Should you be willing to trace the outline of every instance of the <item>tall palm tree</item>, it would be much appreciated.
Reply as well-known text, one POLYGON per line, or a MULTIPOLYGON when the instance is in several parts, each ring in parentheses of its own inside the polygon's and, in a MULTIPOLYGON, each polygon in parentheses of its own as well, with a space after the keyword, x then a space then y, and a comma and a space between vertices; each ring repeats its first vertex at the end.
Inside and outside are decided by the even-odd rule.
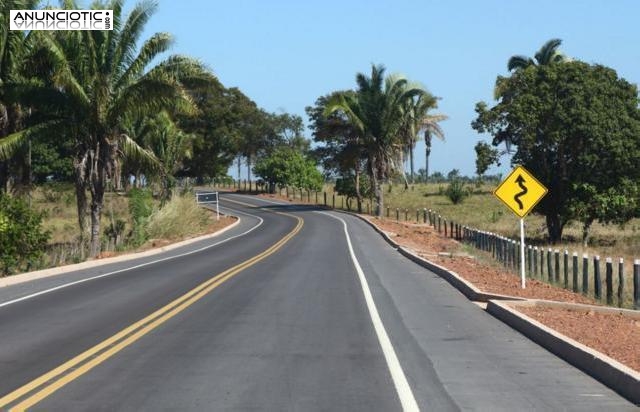
POLYGON ((422 130, 424 130, 425 152, 425 178, 428 178, 429 174, 429 160, 431 152, 432 140, 433 135, 441 140, 445 139, 444 132, 438 123, 445 120, 449 117, 443 114, 434 114, 432 115, 427 115, 423 118, 422 125, 422 130))
MULTIPOLYGON (((9 10, 22 9, 34 9, 40 1, 34 0, 0 0, 0 191, 8 191, 8 184, 11 173, 9 169, 10 160, 16 156, 24 148, 26 139, 6 138, 22 129, 24 119, 28 111, 21 107, 16 98, 14 91, 16 84, 23 80, 23 72, 25 56, 28 50, 27 37, 23 31, 9 29, 9 10)), ((22 173, 22 185, 30 186, 30 146, 27 150, 27 158, 23 160, 24 166, 22 173)))
POLYGON ((394 75, 384 77, 385 68, 380 65, 372 65, 371 76, 359 73, 355 76, 358 87, 355 93, 339 93, 333 96, 327 104, 326 116, 338 110, 344 113, 362 137, 363 146, 366 150, 367 156, 366 168, 372 184, 378 216, 382 216, 384 207, 381 186, 382 181, 387 177, 402 145, 400 139, 402 127, 406 124, 406 113, 405 109, 407 101, 428 93, 424 88, 410 84, 405 77, 394 75))
POLYGON ((519 55, 515 55, 510 58, 507 65, 509 71, 518 70, 534 65, 546 65, 556 63, 560 63, 568 60, 567 56, 561 53, 558 49, 562 42, 562 39, 551 39, 545 43, 535 55, 533 59, 527 56, 519 55))
POLYGON ((431 142, 430 137, 434 135, 444 140, 444 134, 438 122, 448 119, 447 116, 442 114, 430 114, 429 111, 437 107, 437 98, 427 92, 414 99, 408 100, 405 104, 405 109, 406 122, 402 130, 402 139, 405 146, 403 151, 409 156, 410 170, 410 178, 413 184, 415 173, 414 162, 414 152, 417 141, 419 140, 421 131, 425 131, 425 143, 427 147, 427 171, 428 169, 428 156, 430 153, 431 142))
MULTIPOLYGON (((106 186, 115 174, 122 157, 132 158, 151 167, 159 165, 158 159, 123 132, 122 125, 125 119, 152 115, 165 109, 195 111, 195 107, 187 91, 186 85, 196 85, 212 81, 213 75, 196 60, 180 56, 172 56, 152 66, 154 59, 169 48, 173 37, 167 33, 156 33, 146 40, 137 52, 137 44, 146 24, 156 9, 156 2, 144 1, 137 4, 126 18, 122 17, 123 0, 112 0, 107 3, 93 2, 93 9, 113 9, 113 31, 99 31, 38 32, 43 47, 35 52, 46 57, 50 65, 49 75, 45 82, 46 92, 39 90, 40 101, 56 102, 57 115, 42 127, 50 128, 75 142, 76 152, 74 160, 75 179, 80 229, 83 234, 85 227, 84 218, 87 208, 87 189, 91 194, 90 211, 91 218, 90 243, 90 256, 96 256, 100 250, 100 224, 106 186)), ((78 8, 74 1, 64 1, 63 6, 68 9, 78 8)))

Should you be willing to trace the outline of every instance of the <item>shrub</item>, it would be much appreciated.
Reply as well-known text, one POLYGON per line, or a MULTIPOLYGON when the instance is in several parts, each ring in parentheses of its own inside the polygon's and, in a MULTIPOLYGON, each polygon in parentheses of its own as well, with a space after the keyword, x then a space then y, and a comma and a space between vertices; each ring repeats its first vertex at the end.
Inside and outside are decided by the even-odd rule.
POLYGON ((147 233, 151 239, 178 239, 188 235, 205 231, 210 221, 210 212, 205 210, 196 204, 194 197, 188 195, 186 196, 174 196, 160 209, 156 211, 150 216, 147 227, 147 233))
POLYGON ((24 269, 28 270, 33 265, 34 261, 41 257, 50 235, 48 232, 42 230, 42 214, 29 209, 23 200, 11 198, 7 195, 0 194, 0 275, 4 276, 24 269))
POLYGON ((137 246, 145 242, 148 238, 146 228, 149 218, 153 211, 153 200, 151 192, 149 190, 137 189, 132 189, 129 193, 129 209, 131 216, 133 225, 129 241, 132 245, 137 246))
POLYGON ((462 203, 464 199, 470 195, 469 190, 465 187, 465 183, 459 179, 453 179, 449 184, 444 192, 445 196, 451 200, 453 204, 457 204, 462 203))

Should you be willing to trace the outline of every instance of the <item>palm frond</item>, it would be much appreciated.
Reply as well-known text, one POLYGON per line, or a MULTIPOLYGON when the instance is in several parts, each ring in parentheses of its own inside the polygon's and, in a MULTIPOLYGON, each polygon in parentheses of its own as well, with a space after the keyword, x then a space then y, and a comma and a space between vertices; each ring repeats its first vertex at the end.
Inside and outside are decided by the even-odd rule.
POLYGON ((137 143, 126 134, 120 134, 120 148, 124 158, 142 167, 151 173, 157 173, 163 170, 161 161, 150 151, 144 148, 137 143))
POLYGON ((555 56, 559 54, 558 49, 562 42, 562 40, 558 39, 552 39, 547 41, 534 56, 536 61, 541 65, 545 65, 549 64, 553 62, 555 56))
POLYGON ((132 63, 135 59, 137 42, 142 34, 145 26, 151 17, 157 11, 157 2, 150 0, 143 0, 137 4, 128 16, 119 34, 118 43, 114 56, 114 64, 119 67, 120 72, 124 72, 132 63))
POLYGON ((507 65, 508 71, 511 71, 525 68, 535 64, 534 60, 526 56, 520 55, 515 55, 510 58, 507 65))
POLYGON ((168 33, 156 33, 144 43, 137 56, 118 80, 114 90, 119 90, 123 87, 142 75, 143 71, 152 60, 159 54, 167 51, 173 42, 172 36, 168 33))

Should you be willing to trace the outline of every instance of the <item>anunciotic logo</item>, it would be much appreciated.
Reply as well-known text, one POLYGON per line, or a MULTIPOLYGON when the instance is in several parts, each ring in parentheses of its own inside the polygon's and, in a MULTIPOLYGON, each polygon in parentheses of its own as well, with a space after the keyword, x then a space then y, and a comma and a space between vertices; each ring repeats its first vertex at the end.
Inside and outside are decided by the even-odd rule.
POLYGON ((10 30, 17 30, 113 30, 113 25, 112 21, 113 15, 113 10, 10 10, 10 30))

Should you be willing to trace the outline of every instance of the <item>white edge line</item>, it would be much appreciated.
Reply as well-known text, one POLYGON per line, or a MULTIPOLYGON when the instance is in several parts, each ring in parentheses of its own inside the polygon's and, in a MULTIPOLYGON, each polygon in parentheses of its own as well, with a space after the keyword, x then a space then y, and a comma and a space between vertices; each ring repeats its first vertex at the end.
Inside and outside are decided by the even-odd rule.
POLYGON ((342 222, 344 231, 348 246, 350 256, 359 278, 369 313, 382 350, 399 398, 404 411, 419 411, 419 407, 408 382, 397 356, 389 337, 385 329, 374 301, 367 281, 363 271, 356 257, 348 231, 346 221, 341 218, 325 212, 316 212, 333 218, 342 222))
POLYGON ((247 234, 256 229, 263 224, 264 220, 258 216, 239 211, 231 208, 225 207, 225 209, 259 219, 259 223, 246 231, 218 242, 187 252, 177 255, 151 261, 114 271, 91 277, 60 285, 55 287, 31 294, 5 302, 0 303, 0 308, 36 297, 42 295, 72 286, 94 280, 124 272, 142 267, 148 266, 153 264, 186 256, 206 250, 247 234))

